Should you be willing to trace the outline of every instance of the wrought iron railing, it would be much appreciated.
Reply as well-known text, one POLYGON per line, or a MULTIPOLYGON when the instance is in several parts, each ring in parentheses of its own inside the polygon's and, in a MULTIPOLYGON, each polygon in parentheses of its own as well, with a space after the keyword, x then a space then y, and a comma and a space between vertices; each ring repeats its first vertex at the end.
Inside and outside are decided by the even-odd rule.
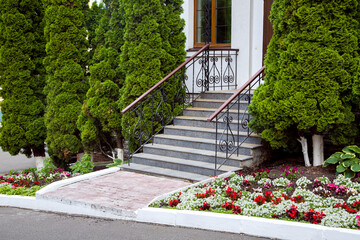
POLYGON ((239 150, 241 146, 251 135, 253 133, 248 126, 248 122, 250 121, 250 116, 248 111, 248 107, 251 102, 251 99, 254 89, 260 85, 264 77, 264 67, 263 67, 229 98, 226 102, 207 119, 208 123, 216 119, 216 131, 215 162, 214 175, 217 175, 217 171, 226 163, 233 154, 239 155, 239 150), (218 162, 218 152, 225 153, 222 162, 218 162))
POLYGON ((191 57, 164 78, 123 110, 121 114, 127 114, 128 119, 128 137, 129 159, 136 153, 140 151, 145 144, 152 142, 154 136, 162 131, 168 125, 172 123, 175 117, 182 114, 185 108, 191 105, 203 92, 215 89, 227 89, 236 88, 236 68, 237 50, 209 49, 208 43, 191 57))

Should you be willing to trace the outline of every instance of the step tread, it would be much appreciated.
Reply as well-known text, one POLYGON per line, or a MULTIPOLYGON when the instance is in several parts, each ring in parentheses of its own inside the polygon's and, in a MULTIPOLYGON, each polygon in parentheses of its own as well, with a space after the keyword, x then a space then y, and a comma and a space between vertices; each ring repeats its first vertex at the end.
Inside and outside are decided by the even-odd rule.
MULTIPOLYGON (((186 110, 199 111, 203 111, 214 112, 219 109, 217 108, 212 108, 196 107, 190 107, 186 108, 186 110)), ((246 110, 245 110, 229 109, 229 112, 232 113, 244 113, 248 111, 246 110)))
MULTIPOLYGON (((181 125, 169 125, 165 127, 174 129, 183 130, 195 131, 202 132, 216 133, 216 129, 210 128, 197 127, 181 125)), ((239 136, 246 136, 247 134, 246 132, 242 132, 242 130, 239 134, 241 135, 239 136)), ((251 136, 254 137, 260 137, 259 135, 255 133, 251 133, 251 136)), ((203 117, 202 119, 207 119, 203 117)))
MULTIPOLYGON (((194 154, 194 153, 206 156, 213 157, 215 156, 215 151, 206 150, 196 149, 196 151, 194 151, 194 148, 181 147, 177 146, 168 145, 160 144, 148 144, 143 147, 145 148, 149 148, 166 150, 175 151, 185 153, 190 153, 194 154)), ((252 158, 251 156, 243 155, 234 155, 229 158, 232 160, 236 160, 241 161, 248 160, 252 158)), ((227 154, 219 152, 218 151, 217 156, 220 158, 225 158, 227 154)))
MULTIPOLYGON (((164 134, 160 134, 155 137, 156 138, 171 139, 176 140, 180 140, 194 142, 202 143, 215 144, 215 139, 201 138, 185 136, 176 135, 164 134)), ((244 142, 241 146, 245 148, 249 148, 252 149, 257 147, 261 147, 261 145, 259 144, 248 143, 244 142)))
MULTIPOLYGON (((146 159, 150 159, 154 161, 165 162, 180 163, 178 164, 208 169, 210 169, 210 170, 214 169, 214 164, 212 163, 197 161, 184 159, 180 158, 170 157, 159 155, 144 153, 141 153, 134 155, 134 157, 144 158, 146 159)), ((241 168, 231 166, 223 165, 220 169, 220 170, 228 172, 229 171, 234 171, 241 170, 241 168)))
MULTIPOLYGON (((213 102, 220 103, 224 103, 228 100, 220 99, 213 99, 199 98, 200 99, 196 99, 196 101, 201 102, 213 102)), ((240 104, 241 103, 245 104, 248 103, 248 101, 240 100, 240 104)), ((231 102, 237 101, 235 100, 231 102)))
MULTIPOLYGON (((176 119, 190 120, 197 121, 203 121, 207 122, 208 117, 192 116, 184 115, 182 116, 177 116, 176 119)), ((233 119, 231 123, 234 124, 239 124, 243 121, 241 121, 234 119, 233 119)), ((215 122, 216 120, 216 118, 215 118, 210 122, 215 122)), ((217 121, 220 123, 222 123, 222 121, 217 121)), ((210 118, 210 115, 209 116, 210 118)))
POLYGON ((126 165, 122 165, 122 169, 127 170, 137 171, 157 175, 167 176, 173 178, 186 179, 194 181, 201 181, 209 178, 209 176, 202 175, 198 174, 180 171, 151 166, 143 165, 141 164, 131 163, 130 166, 126 165))

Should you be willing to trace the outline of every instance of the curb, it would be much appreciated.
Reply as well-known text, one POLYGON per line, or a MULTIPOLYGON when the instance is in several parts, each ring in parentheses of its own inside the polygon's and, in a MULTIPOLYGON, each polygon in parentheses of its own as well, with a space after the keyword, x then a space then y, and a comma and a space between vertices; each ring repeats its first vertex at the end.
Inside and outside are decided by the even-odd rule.
POLYGON ((116 219, 129 220, 134 220, 134 218, 123 216, 117 215, 117 212, 115 212, 100 206, 88 206, 74 202, 69 205, 62 203, 53 201, 49 201, 45 199, 38 199, 34 197, 18 196, 14 196, 4 195, 0 194, 0 207, 14 207, 19 208, 36 210, 52 212, 80 215, 104 218, 116 219))
POLYGON ((43 198, 43 196, 42 195, 48 192, 54 191, 61 187, 69 185, 78 182, 82 181, 87 180, 109 174, 114 173, 120 170, 119 166, 106 169, 78 176, 63 180, 52 183, 48 185, 40 190, 36 192, 36 198, 43 198))
POLYGON ((251 235, 254 236, 280 239, 297 240, 311 239, 336 240, 342 239, 353 240, 360 240, 360 231, 350 229, 334 228, 309 224, 292 222, 262 218, 226 214, 181 210, 149 208, 139 209, 136 221, 148 223, 153 223, 201 229, 251 235))

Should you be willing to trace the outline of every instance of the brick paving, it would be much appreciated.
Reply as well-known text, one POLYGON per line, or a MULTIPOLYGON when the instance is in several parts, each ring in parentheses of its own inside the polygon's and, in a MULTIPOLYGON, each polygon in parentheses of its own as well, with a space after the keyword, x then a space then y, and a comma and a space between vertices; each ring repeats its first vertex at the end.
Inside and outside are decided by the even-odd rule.
POLYGON ((111 208, 134 211, 147 206, 149 202, 158 196, 192 184, 190 182, 146 175, 131 172, 119 171, 118 172, 68 185, 51 192, 45 193, 44 196, 58 199, 62 199, 111 208))

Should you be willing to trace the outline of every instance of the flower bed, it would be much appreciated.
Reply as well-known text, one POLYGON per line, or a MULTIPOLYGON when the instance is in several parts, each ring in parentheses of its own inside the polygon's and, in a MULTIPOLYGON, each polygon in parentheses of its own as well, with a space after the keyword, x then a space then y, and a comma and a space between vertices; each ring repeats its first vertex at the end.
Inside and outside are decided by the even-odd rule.
POLYGON ((73 174, 68 172, 61 168, 46 169, 43 171, 36 171, 35 167, 18 172, 19 171, 11 171, 7 174, 3 175, 0 175, 0 194, 13 195, 31 196, 35 196, 35 192, 39 190, 43 187, 53 182, 75 176, 76 176, 81 174, 73 174))
POLYGON ((312 181, 301 175, 296 168, 283 168, 281 176, 270 176, 270 170, 260 169, 250 174, 242 172, 232 175, 226 178, 215 178, 210 183, 202 184, 179 193, 173 194, 162 200, 152 203, 150 207, 161 207, 185 210, 211 211, 213 212, 270 218, 324 225, 324 226, 348 228, 353 229, 360 229, 360 186, 359 179, 350 179, 340 175, 333 179, 326 177, 318 177, 312 181))

